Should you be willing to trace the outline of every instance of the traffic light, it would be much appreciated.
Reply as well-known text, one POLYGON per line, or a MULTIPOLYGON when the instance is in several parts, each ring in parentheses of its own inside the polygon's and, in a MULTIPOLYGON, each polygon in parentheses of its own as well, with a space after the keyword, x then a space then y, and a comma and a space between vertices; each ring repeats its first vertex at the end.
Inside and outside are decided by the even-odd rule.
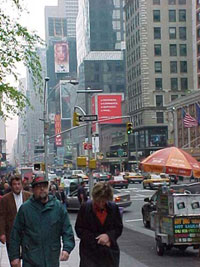
POLYGON ((128 135, 132 133, 133 131, 133 124, 131 122, 127 122, 126 125, 126 130, 128 135))
POLYGON ((76 112, 74 112, 73 115, 73 127, 78 126, 80 125, 79 120, 79 114, 76 112))

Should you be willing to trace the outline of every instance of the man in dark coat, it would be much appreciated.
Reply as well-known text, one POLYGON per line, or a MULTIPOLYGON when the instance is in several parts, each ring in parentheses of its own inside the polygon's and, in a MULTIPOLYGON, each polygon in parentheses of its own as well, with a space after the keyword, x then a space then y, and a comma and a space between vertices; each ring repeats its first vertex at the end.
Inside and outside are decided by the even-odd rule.
POLYGON ((9 256, 12 266, 17 267, 19 263, 20 251, 20 244, 22 247, 22 253, 23 267, 59 267, 59 259, 62 261, 66 261, 69 257, 69 255, 75 245, 73 231, 69 220, 68 213, 59 200, 52 196, 48 196, 48 182, 42 177, 35 177, 32 183, 33 196, 25 203, 20 208, 15 221, 11 235, 10 241, 9 256), (63 245, 61 250, 61 237, 63 245))
POLYGON ((77 235, 80 239, 80 267, 119 267, 119 248, 117 242, 117 238, 121 235, 123 227, 120 212, 118 206, 114 203, 108 200, 112 200, 113 196, 112 189, 110 185, 104 182, 98 182, 94 187, 92 192, 92 196, 93 200, 87 202, 82 205, 79 211, 76 222, 75 228, 77 235))
POLYGON ((24 191, 23 190, 22 180, 21 176, 17 175, 15 175, 10 177, 10 182, 9 180, 11 191, 3 196, 1 200, 0 209, 0 242, 5 243, 6 243, 7 247, 8 249, 9 247, 9 243, 11 230, 16 216, 17 212, 22 204, 28 199, 30 198, 31 194, 31 193, 24 191))

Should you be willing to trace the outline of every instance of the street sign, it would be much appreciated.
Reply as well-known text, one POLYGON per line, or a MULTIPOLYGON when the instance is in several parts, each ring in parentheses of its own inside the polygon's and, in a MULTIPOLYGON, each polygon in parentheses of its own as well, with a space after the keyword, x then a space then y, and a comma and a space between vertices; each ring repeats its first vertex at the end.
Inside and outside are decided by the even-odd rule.
POLYGON ((96 115, 79 115, 79 122, 92 121, 97 121, 98 120, 98 116, 96 115))

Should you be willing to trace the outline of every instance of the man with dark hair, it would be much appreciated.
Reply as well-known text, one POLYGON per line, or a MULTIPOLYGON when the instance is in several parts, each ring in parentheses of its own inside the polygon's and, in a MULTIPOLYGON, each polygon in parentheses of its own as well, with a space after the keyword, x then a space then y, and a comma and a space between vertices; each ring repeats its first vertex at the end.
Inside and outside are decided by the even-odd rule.
POLYGON ((78 188, 78 195, 77 193, 78 199, 80 204, 82 204, 86 202, 88 198, 87 197, 87 193, 85 189, 85 181, 82 181, 78 188))
POLYGON ((10 184, 11 192, 8 193, 3 196, 1 200, 0 211, 0 241, 4 244, 6 243, 8 250, 10 239, 10 235, 11 231, 17 212, 22 204, 24 202, 32 195, 28 192, 23 191, 22 180, 21 176, 17 175, 10 177, 10 184))
POLYGON ((32 183, 32 188, 33 196, 25 203, 21 206, 15 220, 11 234, 9 252, 9 258, 13 267, 18 267, 20 260, 20 245, 22 248, 22 259, 24 267, 34 267, 38 266, 42 267, 46 266, 59 267, 59 260, 64 261, 68 260, 70 252, 71 252, 75 245, 74 236, 67 212, 60 201, 56 199, 56 197, 48 195, 49 188, 48 187, 48 181, 43 177, 35 177, 32 183), (63 245, 61 250, 61 237, 63 245))

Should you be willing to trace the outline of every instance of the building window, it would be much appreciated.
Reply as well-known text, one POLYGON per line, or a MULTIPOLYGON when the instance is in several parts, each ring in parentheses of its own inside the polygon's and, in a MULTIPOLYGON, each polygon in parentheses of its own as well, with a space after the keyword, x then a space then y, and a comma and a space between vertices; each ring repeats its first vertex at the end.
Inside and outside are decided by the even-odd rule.
POLYGON ((171 5, 175 5, 176 4, 176 0, 168 0, 168 4, 171 5))
POLYGON ((180 72, 183 73, 187 73, 187 61, 180 61, 180 72))
POLYGON ((186 38, 186 27, 179 27, 179 38, 182 40, 186 40, 187 36, 186 38))
POLYGON ((177 56, 177 45, 175 44, 170 44, 170 56, 177 56))
POLYGON ((180 56, 187 56, 187 45, 185 44, 181 44, 179 45, 180 51, 180 56))
POLYGON ((156 112, 157 123, 164 123, 164 119, 163 112, 156 112))
POLYGON ((163 89, 162 82, 162 78, 156 78, 155 81, 155 89, 158 91, 163 89))
POLYGON ((185 22, 186 20, 186 10, 184 9, 180 10, 179 11, 179 22, 185 22))
POLYGON ((200 22, 200 12, 198 12, 196 16, 197 16, 197 22, 200 22))
POLYGON ((171 61, 170 64, 170 73, 177 73, 177 61, 171 61))
POLYGON ((153 10, 153 21, 156 22, 160 22, 160 10, 153 10))
POLYGON ((178 90, 178 79, 176 78, 171 78, 171 90, 174 91, 178 90))
POLYGON ((178 97, 178 95, 171 95, 171 101, 176 100, 178 97))
POLYGON ((161 28, 159 27, 154 27, 154 39, 161 39, 161 28))
POLYGON ((156 95, 156 107, 162 107, 163 105, 163 96, 161 95, 156 95))
POLYGON ((176 27, 170 27, 169 30, 169 39, 176 39, 176 27))
POLYGON ((198 28, 197 31, 197 38, 200 38, 200 28, 198 28))
POLYGON ((153 5, 160 5, 160 0, 153 0, 153 5))
POLYGON ((161 44, 155 44, 154 47, 154 55, 157 56, 161 56, 161 44))
POLYGON ((181 5, 185 5, 186 4, 186 0, 178 0, 178 3, 181 5))
POLYGON ((156 63, 155 61, 155 73, 162 73, 162 62, 161 61, 157 61, 156 63))
POLYGON ((169 22, 176 22, 176 10, 169 10, 169 22))
POLYGON ((188 88, 188 79, 186 78, 181 78, 181 90, 187 90, 188 88))
POLYGON ((198 60, 198 73, 200 70, 200 60, 198 60))

